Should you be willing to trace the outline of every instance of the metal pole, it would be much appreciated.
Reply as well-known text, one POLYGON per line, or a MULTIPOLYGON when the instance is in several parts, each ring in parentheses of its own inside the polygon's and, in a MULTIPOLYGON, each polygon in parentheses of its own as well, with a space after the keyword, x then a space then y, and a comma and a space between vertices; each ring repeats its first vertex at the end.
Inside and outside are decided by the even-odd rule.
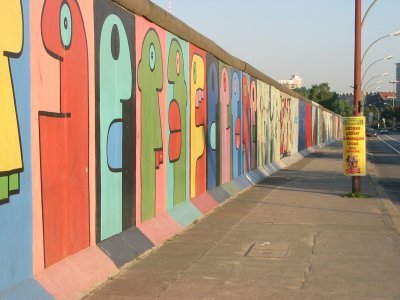
MULTIPOLYGON (((361 15, 361 0, 355 0, 355 41, 354 64, 354 116, 359 116, 360 112, 361 86, 361 24, 362 20, 361 15)), ((360 176, 352 176, 352 193, 360 193, 361 187, 361 180, 360 176)))

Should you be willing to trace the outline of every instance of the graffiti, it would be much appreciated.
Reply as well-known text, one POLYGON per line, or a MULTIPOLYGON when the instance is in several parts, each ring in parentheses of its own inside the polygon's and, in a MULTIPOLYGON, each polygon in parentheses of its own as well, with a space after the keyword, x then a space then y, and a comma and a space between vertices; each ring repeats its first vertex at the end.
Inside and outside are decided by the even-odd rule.
POLYGON ((299 136, 299 100, 295 98, 292 98, 291 109, 291 118, 292 124, 291 128, 292 132, 291 147, 291 155, 292 155, 298 152, 299 136))
POLYGON ((270 133, 269 135, 268 120, 269 116, 268 114, 268 110, 270 106, 270 87, 266 84, 259 80, 257 80, 257 141, 258 139, 257 148, 257 166, 262 167, 268 163, 268 144, 270 133))
POLYGON ((230 93, 230 88, 229 67, 221 62, 220 64, 219 78, 220 80, 219 93, 220 97, 219 108, 219 135, 218 139, 219 143, 217 147, 219 151, 219 158, 221 163, 219 173, 219 184, 222 184, 230 180, 230 167, 231 161, 230 157, 231 141, 230 137, 231 125, 231 121, 230 120, 231 116, 230 93))
POLYGON ((160 116, 160 106, 158 93, 163 89, 163 67, 162 52, 159 37, 154 29, 149 29, 143 41, 141 52, 141 57, 138 66, 138 86, 141 93, 141 189, 142 193, 141 202, 141 210, 142 220, 147 220, 155 216, 156 176, 156 171, 163 162, 162 150, 163 150, 162 128, 160 116))
POLYGON ((241 77, 241 73, 238 69, 231 68, 231 96, 232 118, 231 128, 232 154, 232 178, 235 178, 243 174, 242 150, 242 112, 241 77))
POLYGON ((49 55, 60 62, 60 98, 53 101, 59 101, 60 112, 39 111, 40 150, 43 218, 45 254, 45 265, 49 266, 63 258, 89 246, 89 212, 88 141, 89 137, 88 126, 88 54, 84 24, 78 3, 74 1, 49 0, 44 3, 41 22, 42 39, 44 47, 49 55))
POLYGON ((0 205, 8 202, 10 195, 19 193, 19 188, 20 182, 19 177, 19 173, 23 171, 23 160, 17 112, 15 104, 13 82, 10 65, 10 59, 17 58, 22 54, 23 40, 24 32, 21 2, 17 0, 11 1, 2 1, 0 5, 0 100, 1 104, 0 115, 0 205))
POLYGON ((217 156, 217 149, 218 115, 219 91, 218 60, 213 56, 207 53, 207 134, 208 132, 207 139, 207 189, 213 188, 217 186, 217 170, 219 170, 219 163, 220 161, 217 156))
POLYGON ((134 97, 134 79, 135 73, 132 67, 134 60, 133 41, 127 37, 134 35, 134 19, 118 6, 100 1, 95 1, 95 19, 96 59, 96 129, 98 136, 96 140, 97 156, 97 206, 99 241, 107 238, 133 226, 135 214, 135 203, 134 199, 135 193, 134 175, 135 169, 135 141, 133 131, 135 127, 134 118, 135 114, 134 97))
POLYGON ((207 154, 205 145, 207 122, 207 108, 206 89, 205 52, 191 45, 190 50, 191 65, 190 80, 190 171, 190 199, 206 191, 206 180, 207 154))

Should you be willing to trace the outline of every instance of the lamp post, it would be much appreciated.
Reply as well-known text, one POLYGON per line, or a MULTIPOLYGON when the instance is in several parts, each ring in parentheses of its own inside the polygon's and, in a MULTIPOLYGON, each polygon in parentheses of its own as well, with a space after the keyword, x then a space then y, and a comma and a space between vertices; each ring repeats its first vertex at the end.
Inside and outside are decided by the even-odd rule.
MULTIPOLYGON (((353 112, 354 116, 360 116, 361 86, 362 83, 361 78, 361 33, 362 23, 373 4, 378 0, 376 0, 371 4, 362 20, 361 15, 361 0, 355 0, 355 38, 354 61, 354 99, 353 112)), ((352 176, 352 194, 360 193, 361 189, 361 180, 360 176, 352 176)))

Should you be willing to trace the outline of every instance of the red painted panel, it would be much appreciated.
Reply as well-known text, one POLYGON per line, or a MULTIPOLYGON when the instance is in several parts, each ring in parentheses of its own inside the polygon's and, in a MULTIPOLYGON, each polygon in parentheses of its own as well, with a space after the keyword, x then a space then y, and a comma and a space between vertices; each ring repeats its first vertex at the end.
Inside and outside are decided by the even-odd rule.
POLYGON ((44 3, 41 25, 43 43, 49 55, 60 61, 60 98, 52 101, 60 101, 60 112, 39 112, 39 118, 41 173, 44 236, 45 265, 49 266, 89 246, 89 203, 88 152, 88 64, 86 35, 83 22, 78 3, 73 0, 49 0, 44 3))

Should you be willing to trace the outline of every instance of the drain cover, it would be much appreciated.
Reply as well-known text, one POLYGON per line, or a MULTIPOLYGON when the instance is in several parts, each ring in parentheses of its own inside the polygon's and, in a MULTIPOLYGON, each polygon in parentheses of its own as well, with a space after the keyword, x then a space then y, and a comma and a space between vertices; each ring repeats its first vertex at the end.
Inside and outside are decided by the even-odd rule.
POLYGON ((282 259, 287 257, 289 252, 290 246, 290 242, 274 242, 264 241, 262 242, 254 242, 249 248, 244 255, 246 257, 258 258, 275 259, 282 259))

